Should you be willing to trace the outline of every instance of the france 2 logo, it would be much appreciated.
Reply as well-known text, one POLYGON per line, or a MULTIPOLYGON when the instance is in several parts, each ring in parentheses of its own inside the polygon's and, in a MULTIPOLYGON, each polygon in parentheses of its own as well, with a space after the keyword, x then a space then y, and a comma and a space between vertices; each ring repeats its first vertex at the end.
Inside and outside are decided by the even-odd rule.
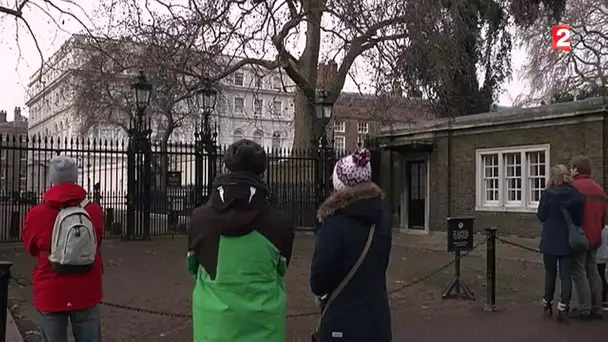
POLYGON ((571 44, 570 40, 571 32, 570 25, 566 24, 558 25, 552 27, 552 47, 555 49, 565 51, 571 51, 571 44))

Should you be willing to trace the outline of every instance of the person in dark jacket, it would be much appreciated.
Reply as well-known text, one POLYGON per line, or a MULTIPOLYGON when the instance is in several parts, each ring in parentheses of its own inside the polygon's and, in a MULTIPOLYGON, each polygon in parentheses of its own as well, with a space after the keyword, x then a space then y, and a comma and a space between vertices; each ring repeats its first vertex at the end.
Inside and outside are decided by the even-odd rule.
POLYGON ((341 159, 335 166, 333 176, 334 192, 318 209, 318 218, 322 223, 317 235, 310 273, 310 287, 315 296, 328 298, 346 276, 362 254, 372 225, 377 226, 367 255, 352 279, 338 295, 332 304, 326 307, 317 336, 319 341, 368 342, 386 342, 392 340, 391 321, 386 275, 391 249, 391 234, 390 227, 383 208, 383 192, 377 185, 371 182, 370 152, 362 148, 351 155, 341 159))
POLYGON ((195 279, 195 287, 193 293, 193 341, 222 342, 285 342, 287 300, 284 278, 291 256, 294 237, 294 226, 290 217, 271 206, 269 189, 261 177, 266 170, 267 157, 263 148, 253 141, 242 139, 229 146, 224 157, 224 162, 227 173, 219 176, 214 180, 212 194, 208 203, 195 209, 192 215, 189 237, 188 269, 195 279))
POLYGON ((540 250, 543 254, 543 259, 545 271, 545 284, 543 304, 545 314, 551 316, 552 312, 558 266, 561 286, 561 298, 557 306, 558 312, 557 319, 564 322, 567 318, 572 292, 572 283, 571 278, 573 266, 573 260, 568 237, 568 222, 561 208, 566 210, 573 224, 581 226, 583 211, 583 201, 582 196, 574 187, 574 180, 566 166, 560 164, 551 168, 550 179, 546 189, 542 193, 537 213, 538 219, 543 223, 540 244, 540 250))

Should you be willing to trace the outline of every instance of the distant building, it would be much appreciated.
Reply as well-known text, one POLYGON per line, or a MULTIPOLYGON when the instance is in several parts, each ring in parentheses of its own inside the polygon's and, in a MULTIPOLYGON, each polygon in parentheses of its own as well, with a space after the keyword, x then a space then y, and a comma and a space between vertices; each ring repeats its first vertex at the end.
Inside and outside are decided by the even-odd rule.
MULTIPOLYGON (((294 84, 284 73, 245 66, 220 82, 218 103, 212 117, 212 121, 217 124, 219 144, 228 144, 239 138, 248 138, 256 141, 266 147, 274 147, 291 148, 293 139, 294 84)), ((30 115, 30 134, 36 134, 46 137, 74 137, 80 135, 83 129, 82 114, 87 108, 78 108, 74 96, 74 85, 78 80, 77 72, 81 69, 84 58, 80 52, 87 43, 87 37, 74 34, 45 64, 45 68, 32 75, 28 87, 29 98, 27 102, 30 115)), ((100 123, 89 129, 90 137, 102 139, 126 139, 126 132, 111 123, 100 123)), ((174 131, 170 139, 174 141, 194 141, 194 122, 189 122, 174 131)), ((152 139, 159 139, 163 132, 158 123, 153 123, 152 139)), ((191 116, 187 121, 200 121, 196 114, 191 116)), ((137 70, 132 70, 134 78, 137 70)))
MULTIPOLYGON (((333 109, 333 122, 327 126, 329 138, 333 140, 335 149, 351 151, 357 148, 360 143, 364 144, 366 138, 378 134, 381 128, 388 128, 392 126, 426 121, 433 118, 419 100, 405 98, 398 93, 385 96, 370 95, 355 93, 342 92, 333 109)), ((332 75, 338 71, 336 62, 318 65, 318 75, 317 84, 319 88, 327 88, 332 75)))
POLYGON ((12 193, 26 190, 27 166, 28 155, 26 138, 28 130, 28 119, 21 115, 21 109, 17 106, 14 110, 14 117, 13 121, 7 121, 7 112, 0 109, 0 196, 6 197, 12 193))

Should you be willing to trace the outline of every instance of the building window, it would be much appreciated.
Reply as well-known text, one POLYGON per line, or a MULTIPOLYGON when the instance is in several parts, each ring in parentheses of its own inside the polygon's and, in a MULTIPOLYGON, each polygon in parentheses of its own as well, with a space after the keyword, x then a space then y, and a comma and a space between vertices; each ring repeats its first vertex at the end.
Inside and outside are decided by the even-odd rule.
POLYGON ((261 99, 254 99, 253 103, 254 111, 254 115, 258 116, 263 114, 263 100, 261 99))
POLYGON ((2 160, 6 160, 7 158, 7 150, 2 150, 0 154, 0 159, 2 160))
POLYGON ((239 97, 235 97, 234 100, 234 112, 237 113, 242 114, 244 111, 244 99, 239 97))
POLYGON ((277 116, 281 116, 282 114, 282 102, 280 101, 274 101, 273 104, 272 111, 273 115, 277 116))
POLYGON ((6 169, 2 168, 0 171, 0 179, 5 179, 6 177, 6 169))
POLYGON ((243 139, 243 132, 239 129, 235 130, 234 129, 233 136, 233 142, 239 141, 239 140, 243 139))
POLYGON ((539 203, 541 194, 546 185, 547 178, 547 174, 545 158, 545 153, 541 152, 527 152, 526 155, 528 167, 528 175, 529 197, 530 201, 539 203))
POLYGON ((244 76, 243 72, 235 72, 234 77, 234 85, 241 86, 245 85, 244 84, 244 76))
POLYGON ((345 133, 346 129, 345 127, 345 123, 344 121, 340 121, 336 120, 335 122, 334 120, 334 132, 341 133, 345 133))
POLYGON ((272 138, 272 148, 273 150, 277 150, 281 148, 282 147, 281 134, 278 132, 274 132, 272 138))
POLYGON ((273 78, 273 88, 276 90, 281 90, 282 86, 281 76, 276 76, 274 77, 273 78))
POLYGON ((263 132, 259 131, 255 131, 253 135, 253 141, 263 146, 263 132))
POLYGON ((346 138, 343 136, 335 136, 334 139, 334 149, 340 151, 344 151, 346 148, 346 138))
POLYGON ((27 161, 27 151, 21 150, 20 151, 20 160, 23 161, 27 161))
POLYGON ((541 193, 546 184, 549 168, 549 145, 538 145, 536 146, 528 146, 497 149, 483 149, 476 152, 477 179, 476 194, 476 210, 509 211, 535 211, 540 200, 541 193))
POLYGON ((358 133, 361 134, 368 134, 369 132, 369 123, 365 122, 359 122, 358 125, 358 133))

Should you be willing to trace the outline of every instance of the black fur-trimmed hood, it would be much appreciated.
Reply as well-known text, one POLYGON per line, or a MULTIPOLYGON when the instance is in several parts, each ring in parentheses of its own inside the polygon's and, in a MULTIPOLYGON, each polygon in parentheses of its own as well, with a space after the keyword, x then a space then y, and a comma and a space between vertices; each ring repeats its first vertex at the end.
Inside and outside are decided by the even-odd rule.
POLYGON ((348 187, 340 191, 335 192, 329 197, 325 201, 319 208, 317 212, 317 217, 321 222, 338 211, 346 208, 361 200, 378 198, 380 200, 384 198, 384 193, 375 183, 369 182, 367 183, 363 183, 352 187, 348 187))

